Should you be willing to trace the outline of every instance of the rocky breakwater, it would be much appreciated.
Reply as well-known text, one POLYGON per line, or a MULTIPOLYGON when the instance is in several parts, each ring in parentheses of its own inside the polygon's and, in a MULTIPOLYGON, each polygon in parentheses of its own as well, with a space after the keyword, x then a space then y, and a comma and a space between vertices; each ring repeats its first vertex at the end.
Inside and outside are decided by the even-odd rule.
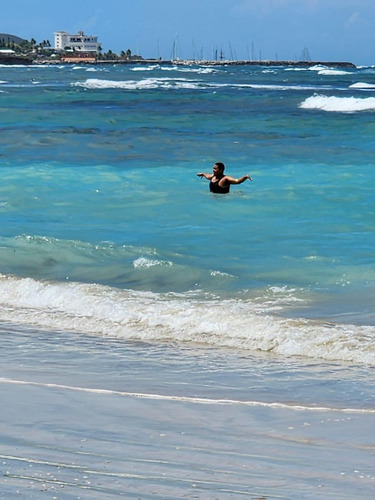
POLYGON ((26 56, 10 55, 0 54, 0 65, 29 65, 33 63, 32 59, 26 56))
POLYGON ((231 60, 222 60, 218 61, 214 60, 190 61, 185 61, 180 60, 172 62, 175 64, 185 65, 190 64, 196 64, 209 66, 230 65, 235 65, 239 66, 243 65, 264 66, 281 66, 304 67, 310 67, 319 65, 332 67, 339 68, 357 68, 354 64, 350 62, 324 61, 308 61, 268 60, 239 60, 235 61, 231 60))

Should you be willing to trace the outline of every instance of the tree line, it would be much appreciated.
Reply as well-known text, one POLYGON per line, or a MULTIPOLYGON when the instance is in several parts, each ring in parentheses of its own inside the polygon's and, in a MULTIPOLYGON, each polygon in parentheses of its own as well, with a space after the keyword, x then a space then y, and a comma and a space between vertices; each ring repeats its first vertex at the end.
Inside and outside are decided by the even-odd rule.
MULTIPOLYGON (((53 54, 63 55, 63 53, 55 51, 49 40, 44 40, 38 43, 33 37, 31 40, 23 40, 17 43, 9 37, 5 38, 0 38, 0 49, 8 49, 12 50, 16 53, 21 53, 29 55, 32 53, 38 53, 39 55, 48 57, 53 54)), ((122 50, 119 55, 110 49, 106 52, 103 52, 100 46, 99 51, 95 56, 100 60, 107 60, 132 59, 132 53, 130 49, 122 50)), ((65 47, 66 53, 76 52, 70 47, 65 47)))

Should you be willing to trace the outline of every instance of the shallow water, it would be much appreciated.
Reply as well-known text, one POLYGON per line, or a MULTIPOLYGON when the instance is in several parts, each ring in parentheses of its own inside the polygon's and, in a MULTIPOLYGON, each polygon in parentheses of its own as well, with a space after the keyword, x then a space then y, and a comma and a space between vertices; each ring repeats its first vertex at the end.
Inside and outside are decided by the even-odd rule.
POLYGON ((308 69, 248 67, 148 66, 102 67, 0 67, 0 264, 0 316, 3 359, 0 386, 5 407, 0 424, 3 464, 10 466, 2 482, 4 499, 16 491, 30 499, 59 487, 58 498, 112 498, 119 496, 174 498, 230 498, 245 496, 272 498, 368 498, 375 479, 367 466, 373 453, 374 367, 374 203, 373 198, 374 68, 342 70, 320 67, 308 69), (210 195, 207 182, 196 177, 197 172, 210 171, 215 160, 225 162, 228 174, 238 177, 249 172, 254 180, 232 188, 229 196, 210 195), (85 449, 85 426, 90 420, 90 447, 85 449), (71 465, 84 456, 77 477, 71 465), (202 475, 198 470, 207 460, 212 464, 202 475), (137 459, 124 459, 129 446, 137 459), (145 476, 133 468, 141 462, 145 476), (57 477, 60 470, 68 471, 66 478, 57 477), (186 450, 181 461, 176 450, 186 450), (24 472, 36 466, 34 476, 24 472), (108 466, 109 475, 98 474, 108 466))

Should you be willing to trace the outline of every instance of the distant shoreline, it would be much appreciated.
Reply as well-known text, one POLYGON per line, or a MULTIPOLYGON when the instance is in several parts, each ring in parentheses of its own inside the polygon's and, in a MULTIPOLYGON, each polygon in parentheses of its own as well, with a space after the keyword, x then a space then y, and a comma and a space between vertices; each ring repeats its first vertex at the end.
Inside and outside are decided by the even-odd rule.
MULTIPOLYGON (((86 63, 83 61, 78 63, 89 64, 148 64, 171 65, 189 66, 193 65, 204 66, 281 66, 304 67, 310 67, 319 65, 342 68, 356 68, 356 65, 350 62, 330 61, 290 61, 284 60, 280 61, 270 60, 262 60, 258 61, 248 60, 225 60, 221 61, 211 60, 180 60, 137 59, 133 60, 98 60, 94 63, 86 63)), ((64 62, 67 64, 73 64, 68 62, 64 62)), ((73 63, 77 64, 77 60, 73 63)))
POLYGON ((221 61, 211 60, 169 60, 147 59, 139 59, 135 60, 98 60, 94 63, 84 62, 85 61, 65 62, 62 64, 97 64, 101 65, 112 64, 144 64, 167 65, 190 66, 194 65, 201 66, 264 66, 269 67, 273 66, 310 67, 318 65, 342 68, 351 68, 355 69, 356 65, 350 62, 330 61, 285 61, 263 60, 259 61, 245 60, 225 60, 221 61))
POLYGON ((318 65, 342 68, 356 68, 356 65, 350 62, 342 61, 303 61, 281 60, 200 60, 182 60, 146 59, 129 59, 99 60, 93 61, 92 59, 88 60, 84 58, 75 58, 70 61, 66 58, 65 61, 49 59, 33 60, 20 56, 0 56, 0 64, 14 65, 19 64, 23 64, 27 65, 34 64, 65 64, 69 65, 73 64, 96 65, 133 64, 177 65, 186 66, 196 65, 201 66, 264 66, 269 67, 273 66, 310 67, 318 65))
MULTIPOLYGON (((319 65, 329 66, 333 67, 337 67, 356 68, 356 65, 350 62, 330 61, 303 61, 277 60, 261 60, 257 61, 253 60, 223 61, 214 61, 206 60, 197 62, 195 64, 216 66, 217 65, 237 65, 272 66, 286 66, 305 67, 309 67, 319 65)), ((174 61, 173 64, 189 64, 189 61, 184 62, 180 61, 174 61)))

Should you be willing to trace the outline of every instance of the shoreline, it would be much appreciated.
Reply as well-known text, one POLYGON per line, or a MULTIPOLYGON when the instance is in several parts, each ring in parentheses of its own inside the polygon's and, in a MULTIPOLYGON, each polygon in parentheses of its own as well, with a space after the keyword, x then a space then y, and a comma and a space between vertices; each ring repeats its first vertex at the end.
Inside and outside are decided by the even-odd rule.
POLYGON ((278 67, 310 67, 318 65, 340 68, 354 68, 358 67, 353 63, 348 61, 310 61, 274 60, 199 60, 189 59, 185 60, 161 59, 130 59, 108 60, 93 60, 92 58, 84 59, 86 58, 75 57, 70 59, 58 60, 48 59, 32 60, 24 56, 0 57, 0 64, 9 65, 17 65, 21 64, 26 65, 49 64, 53 65, 60 64, 107 65, 121 65, 144 64, 167 65, 189 66, 193 65, 204 66, 264 66, 269 67, 273 66, 278 67))
MULTIPOLYGON (((367 442, 373 423, 373 409, 365 410, 349 397, 343 402, 341 368, 333 367, 325 381, 331 391, 321 391, 321 367, 287 362, 282 365, 234 353, 216 353, 209 350, 180 350, 172 346, 124 343, 115 340, 77 336, 73 333, 42 331, 34 328, 23 330, 11 327, 1 329, 2 348, 5 360, 0 380, 0 395, 4 404, 0 419, 0 431, 3 438, 0 448, 3 466, 0 499, 19 498, 39 500, 45 495, 63 500, 78 498, 85 500, 122 497, 125 491, 128 498, 156 499, 197 498, 228 500, 247 498, 321 499, 336 498, 351 500, 360 491, 360 498, 370 498, 375 478, 370 467, 372 451, 367 442), (297 379, 290 376, 291 368, 299 374, 297 379)), ((363 387, 363 373, 357 372, 346 389, 363 387)), ((371 379, 366 384, 367 395, 371 390, 371 379)))
POLYGON ((267 66, 265 67, 275 66, 310 67, 318 65, 342 68, 351 68, 356 69, 357 66, 353 63, 344 61, 296 61, 282 60, 278 61, 272 60, 262 60, 258 61, 252 60, 224 60, 220 61, 212 60, 181 60, 147 59, 121 60, 96 60, 95 62, 75 59, 71 61, 66 60, 62 61, 53 61, 47 60, 34 62, 34 64, 78 64, 111 65, 125 64, 123 65, 142 64, 169 65, 188 66, 196 65, 199 66, 267 66))
MULTIPOLYGON (((261 60, 257 61, 253 60, 223 61, 217 61, 205 60, 203 61, 196 62, 196 64, 203 65, 209 65, 213 66, 222 65, 234 65, 243 66, 247 65, 254 66, 286 66, 305 67, 309 67, 319 65, 329 66, 334 67, 339 67, 356 68, 356 65, 350 62, 340 61, 298 61, 282 60, 278 61, 274 60, 261 60)), ((181 65, 190 64, 194 64, 194 62, 186 61, 175 61, 172 63, 181 65)))

